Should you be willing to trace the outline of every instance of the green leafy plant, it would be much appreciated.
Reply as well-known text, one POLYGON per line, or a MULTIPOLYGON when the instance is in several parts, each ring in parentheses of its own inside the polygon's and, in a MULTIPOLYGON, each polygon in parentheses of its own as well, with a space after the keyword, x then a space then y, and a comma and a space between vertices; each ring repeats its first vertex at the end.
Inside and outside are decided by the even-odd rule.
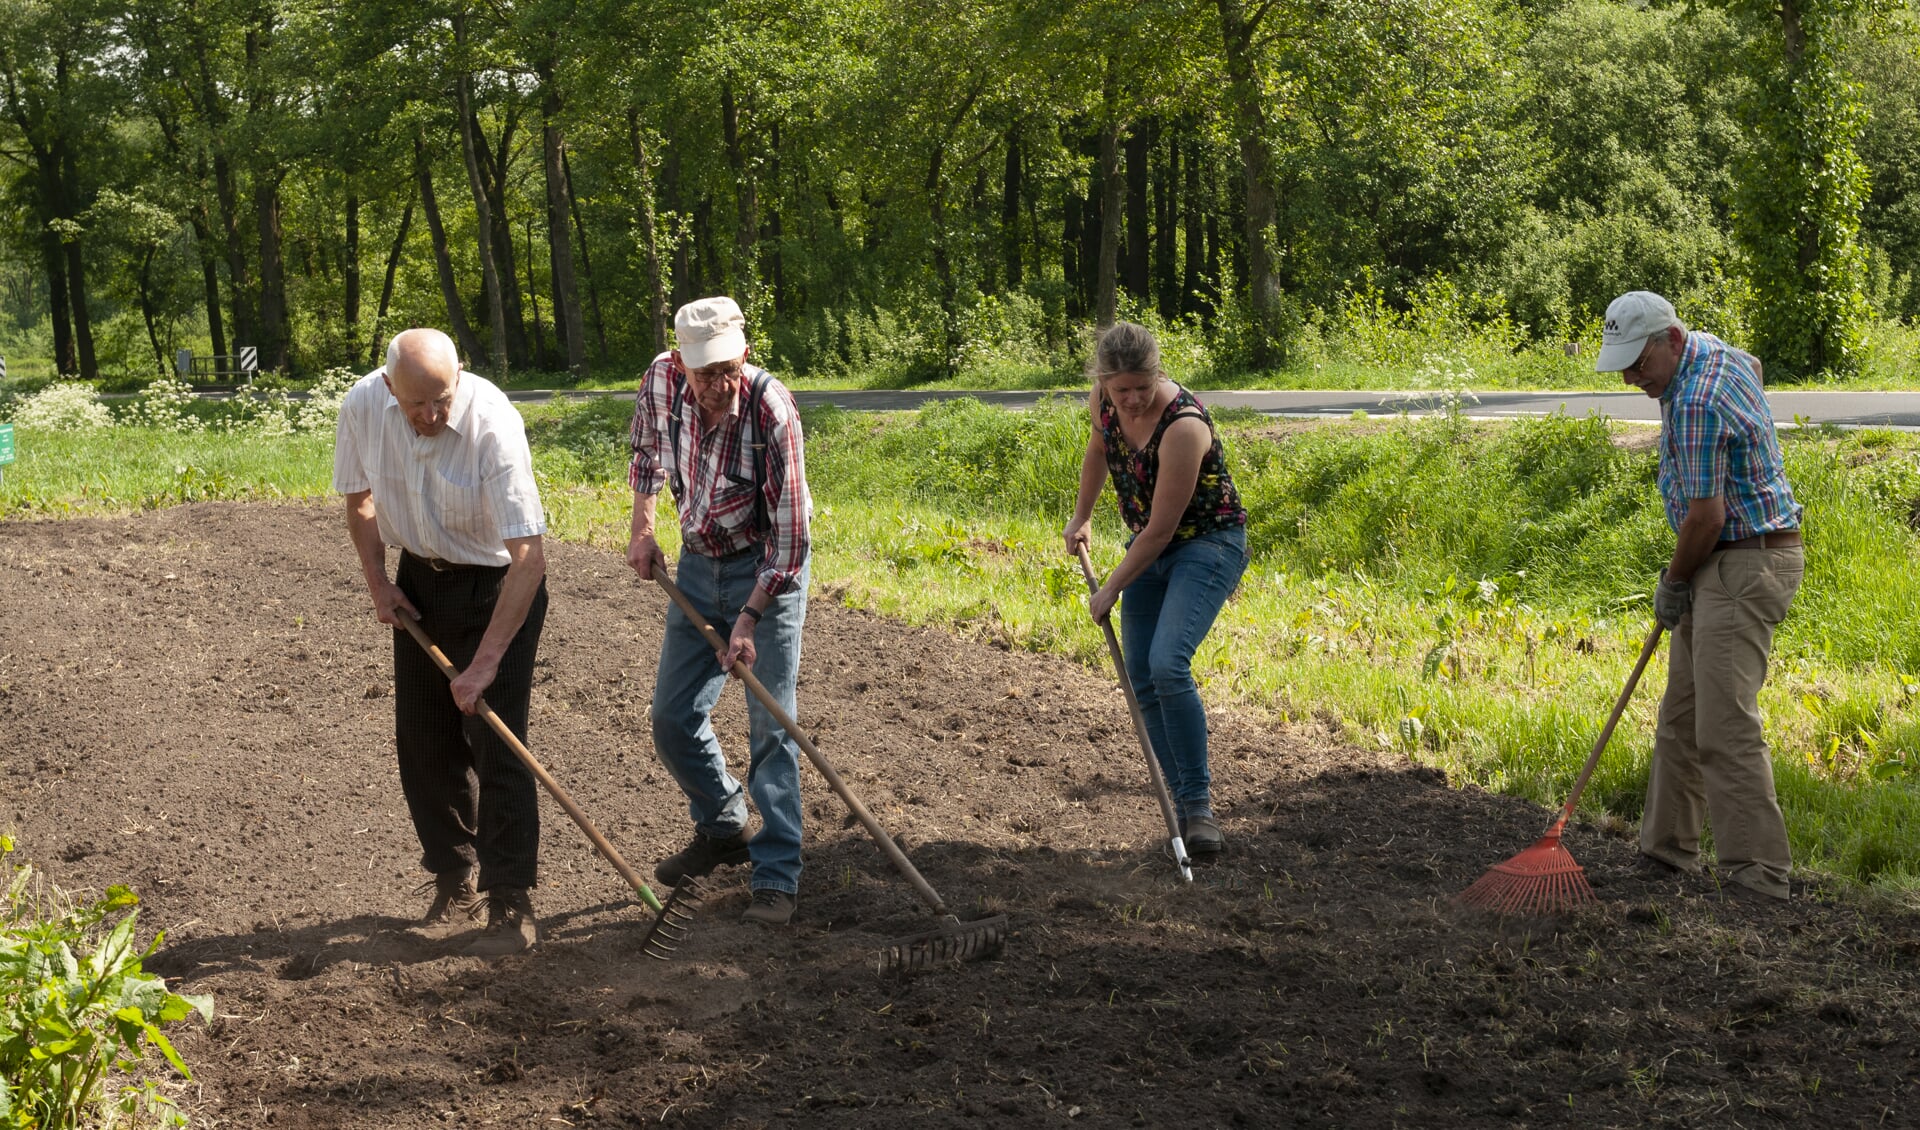
MULTIPOLYGON (((212 998, 171 993, 161 978, 141 968, 162 942, 159 935, 143 949, 136 944, 137 897, 125 887, 113 886, 98 901, 74 902, 56 887, 36 879, 31 864, 13 862, 11 878, 0 906, 0 1009, 6 1035, 0 1039, 0 1126, 14 1130, 53 1130, 116 1123, 115 1114, 184 1126, 185 1118, 145 1072, 149 1049, 157 1050, 184 1079, 192 1075, 160 1027, 198 1012, 206 1023, 212 1020, 212 998), (106 1095, 110 1082, 119 1089, 111 1099, 106 1095)), ((15 847, 9 837, 0 836, 0 856, 10 856, 15 847)))

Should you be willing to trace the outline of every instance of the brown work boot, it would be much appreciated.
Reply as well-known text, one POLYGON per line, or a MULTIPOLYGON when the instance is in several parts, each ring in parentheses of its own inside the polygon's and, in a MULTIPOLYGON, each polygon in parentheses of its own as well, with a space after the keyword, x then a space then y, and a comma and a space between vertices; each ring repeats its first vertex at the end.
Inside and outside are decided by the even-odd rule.
POLYGON ((797 900, 794 895, 771 888, 759 888, 752 891, 752 901, 742 916, 742 921, 769 926, 784 926, 789 923, 797 907, 797 900))
POLYGON ((537 942, 537 925, 530 897, 525 888, 493 888, 485 893, 488 907, 488 922, 481 936, 464 949, 465 955, 479 957, 496 957, 525 952, 537 942))
POLYGON ((431 893, 433 897, 427 912, 414 928, 418 933, 435 938, 444 938, 479 925, 485 902, 474 886, 471 869, 442 874, 417 888, 414 895, 421 896, 431 893))

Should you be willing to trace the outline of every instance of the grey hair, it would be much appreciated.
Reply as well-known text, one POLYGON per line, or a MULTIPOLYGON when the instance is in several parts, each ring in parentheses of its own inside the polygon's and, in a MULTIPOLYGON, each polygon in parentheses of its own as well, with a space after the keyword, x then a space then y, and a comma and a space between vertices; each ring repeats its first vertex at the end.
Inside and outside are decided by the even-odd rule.
POLYGON ((1159 378, 1165 376, 1158 343, 1151 331, 1135 323, 1121 321, 1115 323, 1100 334, 1088 370, 1090 378, 1096 383, 1123 373, 1135 373, 1159 378))

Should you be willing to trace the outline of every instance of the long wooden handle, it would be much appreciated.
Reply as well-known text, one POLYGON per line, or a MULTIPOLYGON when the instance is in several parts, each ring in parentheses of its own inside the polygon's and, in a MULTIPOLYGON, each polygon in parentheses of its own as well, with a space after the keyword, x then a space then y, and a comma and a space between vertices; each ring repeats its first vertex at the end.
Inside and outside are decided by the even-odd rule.
POLYGON ((1656 649, 1663 631, 1662 625, 1656 621, 1649 633, 1637 661, 1628 678, 1607 721, 1604 725, 1565 805, 1549 830, 1549 834, 1562 828, 1570 819, 1584 790, 1596 769, 1598 762, 1629 702, 1643 673, 1656 649))
MULTIPOLYGON (((1161 769, 1153 749, 1142 711, 1126 670, 1122 650, 1109 616, 1100 620, 1117 677, 1123 691, 1134 729, 1148 765, 1154 792, 1172 840, 1179 845, 1176 860, 1184 877, 1191 878, 1177 816, 1161 769)), ((1093 570, 1088 550, 1084 544, 1078 547, 1078 557, 1090 595, 1098 591, 1099 583, 1093 570)))
MULTIPOLYGON (((663 907, 658 898, 557 782, 482 698, 477 704, 477 712, 528 768, 581 829, 597 849, 639 896, 644 904, 657 913, 663 907)), ((429 655, 450 681, 458 677, 459 671, 425 633, 417 621, 403 609, 395 609, 398 622, 429 655)))
MULTIPOLYGON (((791 717, 744 663, 735 663, 731 671, 774 717, 882 849, 896 868, 935 913, 945 915, 947 911, 944 902, 869 811, 849 789, 795 720, 791 717)), ((728 643, 694 606, 680 589, 660 571, 656 570, 654 579, 691 622, 697 625, 716 652, 724 654, 728 643)))

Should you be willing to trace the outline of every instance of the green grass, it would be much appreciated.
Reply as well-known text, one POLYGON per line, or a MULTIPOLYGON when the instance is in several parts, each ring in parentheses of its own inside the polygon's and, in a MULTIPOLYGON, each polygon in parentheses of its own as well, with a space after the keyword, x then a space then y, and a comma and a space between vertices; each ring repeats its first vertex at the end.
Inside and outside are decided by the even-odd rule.
MULTIPOLYGON (((1649 431, 1561 418, 1484 425, 1451 418, 1344 424, 1277 424, 1250 413, 1223 413, 1230 454, 1251 510, 1254 564, 1194 663, 1208 698, 1295 719, 1333 719, 1356 744, 1402 752, 1446 769, 1452 777, 1557 805, 1591 745, 1651 622, 1646 590, 1672 544, 1655 495, 1649 431)), ((1920 441, 1895 432, 1804 430, 1784 437, 1790 475, 1808 512, 1808 578, 1778 638, 1762 704, 1797 858, 1818 870, 1898 888, 1920 887, 1920 620, 1920 577, 1909 519, 1920 493, 1920 441)), ((809 477, 817 505, 815 578, 823 597, 1014 646, 1102 663, 1100 635, 1086 617, 1079 570, 1058 548, 1084 435, 1084 410, 1061 404, 1013 414, 965 400, 915 413, 871 415, 824 409, 807 413, 809 477)), ((326 496, 330 438, 313 435, 263 443, 118 429, 77 436, 22 432, 19 462, 0 485, 0 516, 111 512, 196 498, 326 496)), ((626 405, 581 401, 525 409, 553 534, 612 549, 625 546, 630 496, 624 485, 626 405)), ((1582 804, 1589 818, 1633 821, 1639 814, 1664 659, 1657 659, 1582 804)), ((1121 533, 1108 500, 1096 516, 1096 559, 1103 569, 1118 561, 1121 533)))

